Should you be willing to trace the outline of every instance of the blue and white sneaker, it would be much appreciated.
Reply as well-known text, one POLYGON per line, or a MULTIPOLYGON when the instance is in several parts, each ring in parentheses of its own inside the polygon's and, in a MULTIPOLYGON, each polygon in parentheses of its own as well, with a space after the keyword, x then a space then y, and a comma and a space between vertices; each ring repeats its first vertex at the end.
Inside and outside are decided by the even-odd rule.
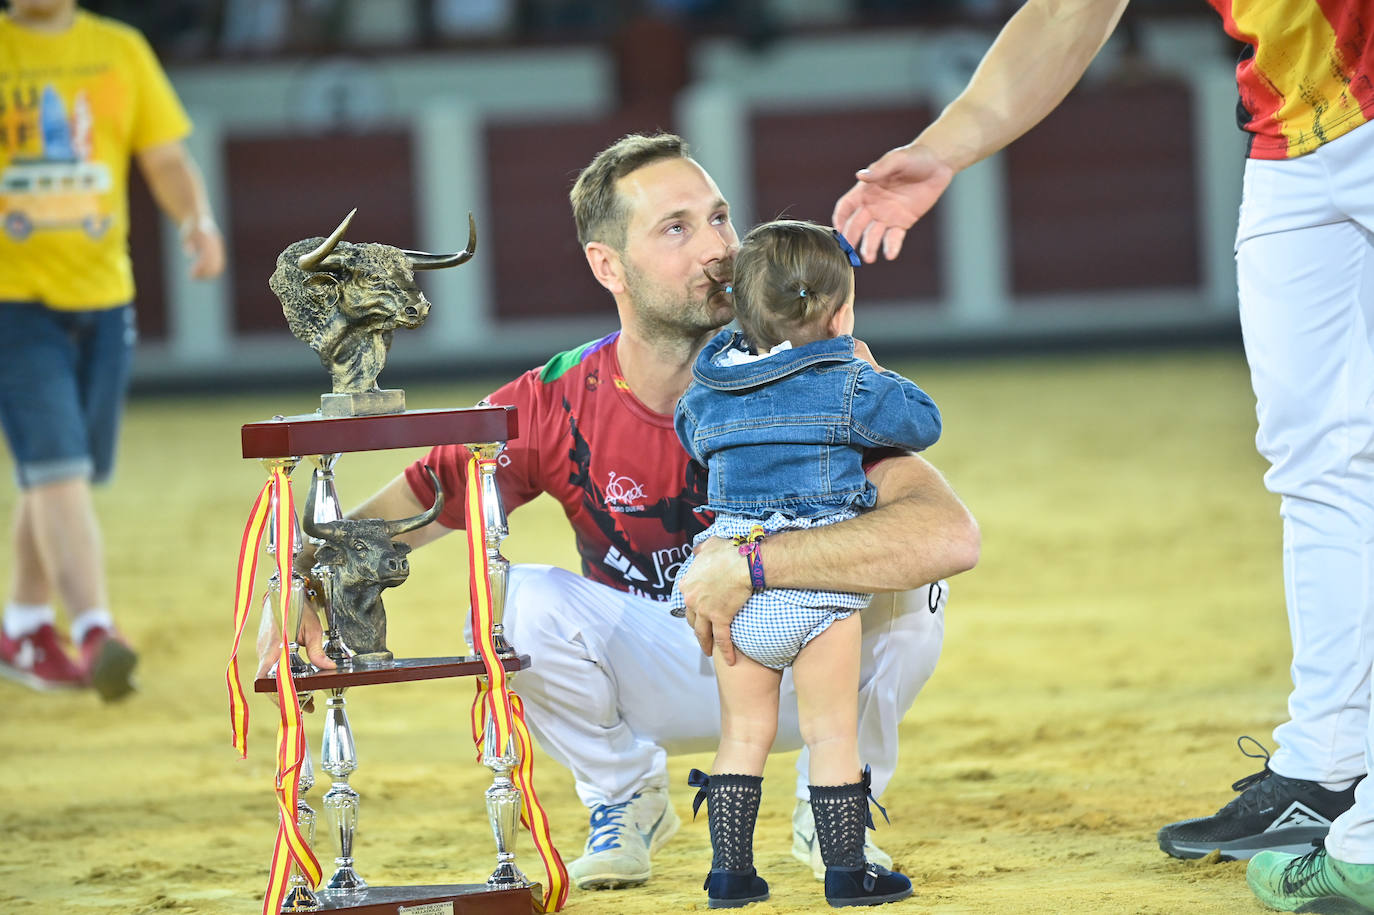
POLYGON ((623 803, 594 806, 590 815, 590 829, 583 855, 568 865, 569 876, 579 889, 614 889, 644 884, 651 875, 651 856, 679 830, 681 822, 672 805, 666 787, 644 788, 623 803))
MULTIPOLYGON (((792 854, 795 859, 811 868, 814 877, 819 881, 826 880, 826 868, 822 858, 819 844, 816 840, 814 817, 810 801, 798 799, 792 816, 793 834, 792 854)), ((864 851, 867 862, 889 870, 893 867, 893 858, 873 841, 873 829, 866 829, 864 851)))

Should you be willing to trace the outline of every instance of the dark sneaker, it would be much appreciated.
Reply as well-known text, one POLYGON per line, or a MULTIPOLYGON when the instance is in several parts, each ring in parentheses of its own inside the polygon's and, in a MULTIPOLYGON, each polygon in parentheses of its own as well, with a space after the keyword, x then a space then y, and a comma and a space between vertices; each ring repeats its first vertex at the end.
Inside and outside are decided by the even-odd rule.
POLYGON ((1240 794, 1212 816, 1185 820, 1164 826, 1158 833, 1159 847, 1171 856, 1186 859, 1200 858, 1217 849, 1222 860, 1245 860, 1266 849, 1299 856, 1309 851, 1314 841, 1324 839, 1334 819, 1353 805, 1355 784, 1342 791, 1332 791, 1313 781, 1288 778, 1273 772, 1268 767, 1269 753, 1254 738, 1242 737, 1237 743, 1245 755, 1265 760, 1264 770, 1236 781, 1231 787, 1240 794), (1248 753, 1243 744, 1246 739, 1260 747, 1261 754, 1248 753))
POLYGON ((827 867, 825 874, 825 899, 833 907, 866 906, 895 902, 911 896, 913 891, 912 884, 907 877, 870 862, 862 868, 847 868, 827 867))
POLYGON ((66 653, 53 626, 45 624, 33 632, 12 640, 0 631, 0 674, 38 690, 50 690, 79 688, 86 684, 85 673, 66 653))
POLYGON ((1252 859, 1247 868, 1247 882, 1258 899, 1269 908, 1287 912, 1374 912, 1374 865, 1350 864, 1331 858, 1321 845, 1304 855, 1294 856, 1272 851, 1261 852, 1252 859))
POLYGON ((137 655, 117 633, 102 627, 96 627, 87 632, 80 647, 87 680, 105 701, 114 701, 125 697, 135 689, 131 673, 137 663, 137 655))

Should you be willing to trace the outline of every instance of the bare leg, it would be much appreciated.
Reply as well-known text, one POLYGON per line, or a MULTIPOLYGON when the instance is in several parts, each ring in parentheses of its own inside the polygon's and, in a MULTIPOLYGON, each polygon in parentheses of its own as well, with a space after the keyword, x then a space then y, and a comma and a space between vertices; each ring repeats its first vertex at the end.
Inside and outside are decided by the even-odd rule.
POLYGON ((12 531, 13 571, 9 599, 9 603, 33 606, 45 606, 51 603, 51 590, 50 583, 35 541, 31 516, 31 500, 22 492, 13 512, 12 531))
POLYGON ((810 751, 810 780, 812 785, 843 785, 858 782, 862 777, 857 745, 859 658, 862 629, 861 615, 856 613, 834 623, 804 647, 793 663, 793 678, 797 692, 799 723, 803 739, 810 751))
POLYGON ((92 609, 108 607, 102 540, 89 482, 83 478, 71 478, 24 490, 16 507, 14 529, 14 579, 11 586, 11 601, 23 604, 47 604, 54 590, 73 619, 92 609))
POLYGON ((767 756, 776 735, 781 672, 767 667, 740 653, 734 666, 725 665, 717 652, 713 657, 721 706, 721 739, 711 772, 761 776, 767 756))

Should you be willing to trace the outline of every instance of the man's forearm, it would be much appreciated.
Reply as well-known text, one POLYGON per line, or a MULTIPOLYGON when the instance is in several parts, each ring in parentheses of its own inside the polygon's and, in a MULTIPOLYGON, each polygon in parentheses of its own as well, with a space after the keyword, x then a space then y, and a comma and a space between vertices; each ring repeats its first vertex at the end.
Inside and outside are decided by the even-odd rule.
POLYGON ((980 536, 976 521, 936 469, 924 459, 914 455, 883 461, 868 474, 880 491, 877 507, 849 521, 804 531, 792 531, 771 536, 761 548, 767 586, 867 592, 904 591, 973 568, 979 556, 980 536))
POLYGON ((180 140, 146 149, 138 154, 137 161, 158 206, 176 225, 183 234, 200 225, 214 226, 214 221, 200 172, 180 140))
POLYGON ((1127 4, 1127 0, 1027 0, 1020 10, 1010 19, 984 57, 966 88, 913 142, 929 147, 940 160, 957 172, 1002 149, 1041 120, 1060 103, 1078 81, 1114 29, 1127 4))

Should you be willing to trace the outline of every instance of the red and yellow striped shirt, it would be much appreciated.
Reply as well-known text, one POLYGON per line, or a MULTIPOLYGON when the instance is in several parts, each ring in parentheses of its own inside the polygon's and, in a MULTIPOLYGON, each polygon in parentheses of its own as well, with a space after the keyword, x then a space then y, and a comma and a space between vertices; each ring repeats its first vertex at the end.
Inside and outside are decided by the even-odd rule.
POLYGON ((1262 159, 1283 159, 1303 155, 1374 118, 1374 0, 1208 0, 1222 17, 1227 34, 1250 45, 1237 67, 1242 127, 1251 134, 1249 156, 1262 159))

